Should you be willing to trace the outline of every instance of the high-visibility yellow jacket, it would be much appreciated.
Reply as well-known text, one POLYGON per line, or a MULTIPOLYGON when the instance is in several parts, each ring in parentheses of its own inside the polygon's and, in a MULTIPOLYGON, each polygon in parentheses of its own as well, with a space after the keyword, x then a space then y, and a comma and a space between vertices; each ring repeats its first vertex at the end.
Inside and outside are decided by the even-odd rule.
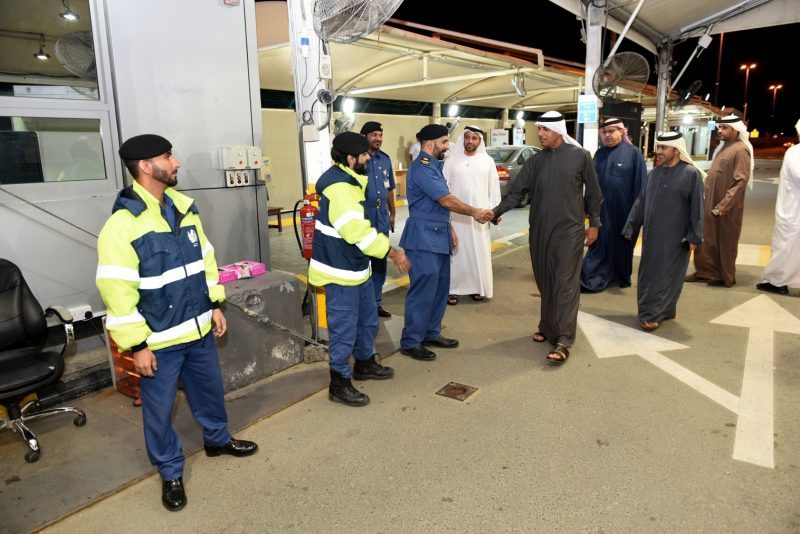
POLYGON ((164 193, 174 202, 176 225, 174 233, 161 212, 160 202, 135 181, 133 185, 120 191, 113 208, 113 213, 101 230, 98 240, 98 263, 96 283, 107 308, 106 327, 121 350, 149 348, 157 350, 203 338, 211 329, 212 310, 224 299, 224 289, 218 282, 218 271, 213 248, 204 233, 197 209, 192 199, 169 187, 164 193))
POLYGON ((319 211, 316 221, 311 260, 309 266, 309 283, 316 286, 322 286, 332 283, 347 286, 355 286, 363 283, 370 278, 370 257, 382 258, 386 256, 390 247, 389 238, 375 229, 367 217, 365 209, 365 192, 368 176, 360 175, 344 165, 339 164, 328 169, 316 183, 316 190, 320 194, 319 211))

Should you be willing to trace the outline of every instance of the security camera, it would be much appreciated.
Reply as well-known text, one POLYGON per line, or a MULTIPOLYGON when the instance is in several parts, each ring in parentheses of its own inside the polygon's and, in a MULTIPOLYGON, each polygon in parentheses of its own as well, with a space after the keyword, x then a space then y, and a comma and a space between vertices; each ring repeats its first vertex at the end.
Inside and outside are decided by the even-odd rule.
POLYGON ((317 96, 318 100, 323 104, 328 105, 332 104, 336 100, 337 96, 334 91, 322 88, 318 91, 317 96))

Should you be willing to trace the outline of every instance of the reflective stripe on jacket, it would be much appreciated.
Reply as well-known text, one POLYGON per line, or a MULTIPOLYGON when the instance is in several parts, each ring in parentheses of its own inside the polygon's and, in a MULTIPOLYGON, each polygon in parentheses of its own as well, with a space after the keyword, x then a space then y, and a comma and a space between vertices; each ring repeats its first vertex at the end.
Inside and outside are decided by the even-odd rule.
POLYGON ((197 210, 192 199, 170 188, 164 192, 173 200, 176 212, 176 232, 172 230, 162 214, 159 201, 134 180, 133 185, 119 192, 112 213, 98 237, 98 262, 96 284, 107 308, 106 326, 120 350, 127 350, 146 341, 149 348, 156 350, 202 338, 211 330, 212 302, 224 301, 224 289, 218 282, 218 271, 213 248, 204 233, 197 210))
POLYGON ((309 266, 309 283, 320 287, 330 283, 348 286, 358 285, 366 281, 370 275, 369 257, 384 258, 389 250, 389 238, 375 229, 367 218, 365 211, 365 192, 367 177, 356 173, 342 164, 330 168, 321 176, 316 185, 317 191, 320 195, 319 211, 316 222, 311 260, 309 266))

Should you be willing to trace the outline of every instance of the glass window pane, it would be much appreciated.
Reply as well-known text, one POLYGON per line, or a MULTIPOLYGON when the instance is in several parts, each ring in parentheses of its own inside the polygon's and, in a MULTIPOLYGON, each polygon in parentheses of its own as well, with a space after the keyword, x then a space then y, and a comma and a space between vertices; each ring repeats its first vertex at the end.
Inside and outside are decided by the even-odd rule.
POLYGON ((88 0, 39 1, 27 0, 0 0, 0 11, 2 18, 0 31, 0 96, 11 96, 90 100, 98 100, 97 72, 88 0))
POLYGON ((0 184, 10 184, 94 180, 105 180, 106 178, 99 119, 0 116, 0 184))

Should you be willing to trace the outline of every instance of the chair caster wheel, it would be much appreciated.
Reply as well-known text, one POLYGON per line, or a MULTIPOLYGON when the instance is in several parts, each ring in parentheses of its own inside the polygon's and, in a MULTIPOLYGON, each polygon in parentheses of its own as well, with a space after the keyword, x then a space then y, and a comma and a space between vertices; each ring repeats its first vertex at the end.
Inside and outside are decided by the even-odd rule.
POLYGON ((29 463, 34 463, 38 461, 40 459, 41 453, 40 451, 30 451, 25 454, 25 460, 29 463))
POLYGON ((83 414, 82 415, 78 415, 74 420, 74 425, 80 427, 85 425, 86 423, 86 416, 87 415, 83 414))

